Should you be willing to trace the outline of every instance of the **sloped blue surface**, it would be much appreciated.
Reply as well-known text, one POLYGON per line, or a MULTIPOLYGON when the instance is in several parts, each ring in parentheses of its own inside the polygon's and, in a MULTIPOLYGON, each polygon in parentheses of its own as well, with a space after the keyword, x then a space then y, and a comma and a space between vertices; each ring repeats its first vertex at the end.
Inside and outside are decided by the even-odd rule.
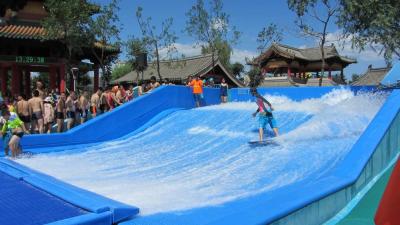
POLYGON ((53 222, 55 221, 87 214, 88 212, 78 207, 74 206, 39 189, 34 187, 25 181, 19 180, 0 171, 0 224, 5 225, 38 225, 53 222))
MULTIPOLYGON (((134 142, 138 140, 129 140, 130 136, 140 135, 139 131, 151 126, 162 128, 165 124, 154 123, 164 116, 168 119, 179 122, 177 115, 184 116, 191 121, 207 116, 205 112, 200 111, 196 114, 184 111, 175 113, 178 109, 187 109, 193 107, 193 100, 189 89, 184 87, 170 87, 159 89, 151 95, 145 96, 115 110, 115 111, 99 117, 65 134, 56 135, 50 139, 45 135, 31 136, 29 142, 24 145, 34 152, 46 152, 64 148, 73 152, 77 151, 81 148, 89 148, 82 151, 95 150, 100 146, 102 142, 110 140, 129 141, 134 142)), ((270 222, 325 196, 336 191, 354 181, 354 176, 339 174, 328 174, 318 180, 309 179, 291 184, 282 189, 273 190, 266 193, 262 193, 239 199, 215 206, 197 208, 177 213, 161 213, 137 218, 121 224, 233 224, 262 224, 270 222)), ((301 89, 282 88, 278 89, 261 89, 260 93, 267 93, 285 95, 293 99, 300 100, 313 97, 319 97, 335 88, 311 89, 301 89)), ((394 93, 381 111, 375 125, 381 122, 381 128, 385 127, 394 114, 398 112, 398 104, 393 103, 399 100, 398 94, 394 93)), ((251 98, 242 93, 245 89, 231 90, 231 99, 237 97, 236 101, 247 101, 251 98)), ((209 90, 206 94, 206 102, 215 103, 219 102, 218 90, 209 90)), ((357 177, 357 171, 369 156, 369 153, 362 155, 360 162, 352 174, 357 177)), ((171 139, 184 125, 173 128, 167 128, 170 132, 166 135, 171 139)), ((345 170, 353 166, 354 158, 346 158, 345 170)), ((210 140, 199 140, 193 144, 198 147, 210 140)), ((194 157, 214 157, 212 153, 201 155, 196 155, 192 153, 194 157)), ((289 122, 287 130, 293 129, 299 124, 289 122)), ((223 115, 208 115, 215 119, 223 118, 223 115)), ((179 158, 179 154, 187 154, 187 152, 176 152, 175 157, 179 158)), ((83 199, 87 199, 86 193, 82 192, 83 199)), ((361 154, 357 153, 355 157, 359 160, 361 154)), ((146 143, 151 143, 151 138, 148 142, 139 142, 135 144, 146 143)), ((235 146, 226 145, 227 150, 235 146)), ((307 121, 307 117, 299 117, 305 119, 300 122, 307 121)), ((223 151, 224 147, 219 147, 218 151, 223 151)), ((372 138, 374 143, 380 140, 372 138)), ((137 154, 146 154, 145 150, 137 154)), ((244 117, 239 113, 236 117, 244 117)), ((243 127, 243 131, 250 127, 243 127)), ((282 113, 281 117, 288 116, 282 113)), ((41 182, 47 181, 45 177, 41 182)), ((159 159, 149 158, 154 161, 159 159)), ((294 161, 293 167, 297 166, 294 161)))
POLYGON ((382 81, 381 80, 381 84, 387 86, 396 85, 399 80, 400 82, 400 62, 397 62, 392 68, 386 75, 382 81))

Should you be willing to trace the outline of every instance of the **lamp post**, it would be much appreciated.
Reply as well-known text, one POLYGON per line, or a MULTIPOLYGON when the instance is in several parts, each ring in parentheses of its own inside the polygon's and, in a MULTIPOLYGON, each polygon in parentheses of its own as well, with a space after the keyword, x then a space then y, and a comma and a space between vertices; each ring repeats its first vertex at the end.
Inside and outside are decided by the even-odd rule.
POLYGON ((73 76, 73 90, 75 93, 76 89, 76 85, 77 77, 79 70, 77 67, 73 67, 72 69, 71 67, 71 71, 73 76))

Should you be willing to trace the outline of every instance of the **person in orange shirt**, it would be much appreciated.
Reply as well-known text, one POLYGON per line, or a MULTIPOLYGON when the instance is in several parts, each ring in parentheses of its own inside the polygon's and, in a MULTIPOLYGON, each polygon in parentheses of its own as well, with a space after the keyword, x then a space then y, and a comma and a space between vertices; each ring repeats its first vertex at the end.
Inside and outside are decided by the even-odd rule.
POLYGON ((199 76, 196 76, 195 79, 190 82, 189 86, 193 87, 193 93, 196 104, 196 107, 200 107, 200 102, 203 98, 203 84, 202 80, 199 79, 199 76))

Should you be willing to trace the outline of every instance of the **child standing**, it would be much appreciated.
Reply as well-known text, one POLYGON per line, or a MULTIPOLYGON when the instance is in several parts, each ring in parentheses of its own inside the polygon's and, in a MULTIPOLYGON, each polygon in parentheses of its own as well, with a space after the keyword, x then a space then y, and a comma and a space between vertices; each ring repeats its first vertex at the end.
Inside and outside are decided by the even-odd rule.
POLYGON ((226 103, 227 101, 228 89, 228 85, 225 80, 226 79, 222 78, 220 90, 221 100, 222 103, 226 103))
POLYGON ((47 130, 47 133, 51 133, 52 125, 54 121, 54 112, 53 101, 51 97, 46 97, 44 101, 44 125, 45 133, 47 130))
POLYGON ((273 109, 271 104, 263 97, 258 93, 256 88, 252 88, 251 90, 251 94, 256 98, 256 103, 258 107, 257 112, 253 113, 253 117, 255 117, 259 112, 259 139, 261 143, 263 140, 263 134, 267 124, 268 123, 273 130, 275 134, 275 137, 279 135, 276 121, 274 118, 272 113, 273 109))

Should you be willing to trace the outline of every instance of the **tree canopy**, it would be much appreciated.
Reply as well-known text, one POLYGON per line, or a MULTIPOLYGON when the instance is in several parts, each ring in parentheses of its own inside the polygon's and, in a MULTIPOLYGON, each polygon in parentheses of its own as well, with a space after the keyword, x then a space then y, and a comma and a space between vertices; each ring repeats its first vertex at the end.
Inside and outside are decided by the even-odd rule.
MULTIPOLYGON (((217 40, 216 40, 214 44, 219 54, 218 55, 220 62, 225 66, 229 66, 230 64, 230 58, 232 53, 232 49, 228 42, 227 41, 217 40)), ((213 49, 209 46, 201 46, 201 53, 204 54, 211 54, 213 53, 213 49)))
POLYGON ((232 64, 230 68, 232 72, 237 78, 241 77, 241 76, 244 71, 244 65, 238 62, 236 62, 232 64))
POLYGON ((283 33, 282 29, 279 29, 277 25, 273 23, 270 23, 259 32, 257 37, 257 41, 259 45, 257 48, 261 53, 268 45, 269 45, 274 42, 281 42, 283 38, 283 33))
POLYGON ((203 0, 197 0, 196 4, 192 6, 190 10, 186 14, 187 18, 185 30, 189 36, 196 38, 197 44, 207 51, 203 51, 212 54, 213 66, 215 62, 214 54, 218 54, 221 60, 224 60, 226 65, 229 65, 229 60, 231 52, 231 46, 237 43, 240 36, 240 33, 235 26, 230 26, 230 17, 227 13, 223 11, 223 5, 222 0, 210 0, 209 3, 210 8, 207 9, 203 0), (228 54, 229 58, 227 59, 228 54))
POLYGON ((340 0, 342 7, 339 19, 338 24, 343 30, 346 35, 352 39, 353 46, 362 50, 367 46, 370 46, 380 53, 382 53, 387 61, 391 61, 393 54, 400 58, 400 0, 340 0))
POLYGON ((119 9, 118 4, 120 0, 113 0, 108 4, 102 6, 99 13, 89 22, 90 30, 89 30, 91 38, 89 42, 92 53, 94 55, 98 62, 102 71, 104 85, 107 85, 111 79, 111 75, 109 71, 106 67, 109 67, 112 62, 116 60, 115 55, 111 54, 106 54, 106 48, 113 43, 112 47, 119 49, 120 47, 119 39, 120 27, 118 26, 119 20, 117 13, 119 9), (100 43, 101 44, 96 46, 96 43, 100 43), (96 50, 100 48, 100 51, 96 50))
POLYGON ((172 17, 168 18, 162 22, 160 30, 158 32, 156 26, 152 24, 152 18, 150 17, 144 18, 142 13, 144 8, 138 7, 136 11, 136 15, 138 23, 142 33, 143 38, 142 39, 147 47, 150 58, 152 58, 156 60, 157 71, 159 79, 162 80, 160 69, 160 51, 162 48, 167 50, 167 55, 171 56, 172 52, 176 51, 174 44, 178 38, 175 33, 171 28, 173 23, 172 17))
POLYGON ((321 67, 321 74, 322 74, 319 78, 319 86, 321 86, 325 70, 325 53, 324 47, 326 43, 326 38, 328 34, 328 26, 335 21, 333 20, 338 15, 340 8, 339 3, 335 0, 320 0, 322 1, 314 0, 287 0, 288 7, 297 14, 297 18, 295 22, 300 29, 301 33, 305 36, 314 38, 318 41, 322 60, 321 67), (315 23, 311 23, 310 20, 314 22, 315 23))
POLYGON ((112 80, 115 80, 127 74, 132 71, 132 67, 131 64, 127 63, 123 63, 125 64, 118 64, 113 68, 111 78, 112 76, 112 80))

